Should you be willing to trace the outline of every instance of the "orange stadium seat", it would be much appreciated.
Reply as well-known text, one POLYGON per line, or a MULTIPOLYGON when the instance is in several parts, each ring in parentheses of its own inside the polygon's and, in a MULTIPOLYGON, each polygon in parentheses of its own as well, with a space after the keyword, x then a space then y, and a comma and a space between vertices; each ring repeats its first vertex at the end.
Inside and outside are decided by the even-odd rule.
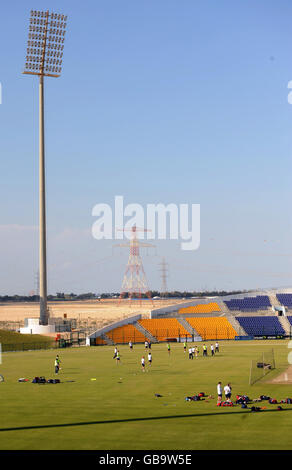
POLYGON ((139 323, 155 337, 156 337, 158 341, 165 341, 169 339, 174 339, 180 337, 184 338, 192 336, 179 322, 176 318, 160 318, 158 319, 147 319, 139 320, 139 323))
POLYGON ((140 342, 144 342, 148 339, 136 328, 132 324, 128 324, 114 329, 105 334, 115 343, 127 343, 131 341, 134 343, 140 342))
POLYGON ((98 337, 96 338, 95 339, 95 345, 106 345, 107 343, 106 341, 99 337, 98 337))
POLYGON ((178 312, 179 314, 192 313, 205 313, 220 312, 221 310, 219 305, 215 302, 210 302, 212 303, 204 304, 200 304, 179 309, 178 312))
POLYGON ((186 318, 187 322, 196 330, 203 340, 229 339, 233 339, 237 334, 236 330, 232 326, 225 317, 194 317, 192 318, 186 318))

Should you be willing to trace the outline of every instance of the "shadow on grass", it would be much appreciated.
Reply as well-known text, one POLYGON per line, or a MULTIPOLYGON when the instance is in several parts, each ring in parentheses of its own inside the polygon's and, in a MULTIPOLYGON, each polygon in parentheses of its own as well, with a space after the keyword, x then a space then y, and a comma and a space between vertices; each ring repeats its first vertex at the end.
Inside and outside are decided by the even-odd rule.
MULTIPOLYGON (((264 410, 260 412, 251 412, 250 410, 240 411, 233 411, 228 414, 228 410, 219 412, 188 414, 165 416, 148 417, 105 420, 83 422, 79 422, 60 424, 40 425, 28 426, 16 427, 4 428, 0 428, 0 432, 14 431, 27 430, 40 429, 57 428, 77 426, 97 425, 102 424, 112 424, 132 422, 146 421, 168 419, 191 418, 199 417, 220 416, 232 416, 242 414, 258 414, 274 412, 279 411, 276 409, 272 409, 268 410, 264 410)), ((280 412, 292 411, 292 409, 282 409, 280 412)))

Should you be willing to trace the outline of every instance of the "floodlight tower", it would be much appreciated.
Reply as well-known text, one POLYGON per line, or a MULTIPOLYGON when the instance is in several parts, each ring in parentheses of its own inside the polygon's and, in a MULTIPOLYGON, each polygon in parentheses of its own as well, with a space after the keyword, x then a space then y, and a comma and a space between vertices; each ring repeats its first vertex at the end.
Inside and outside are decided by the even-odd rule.
POLYGON ((49 313, 47 307, 47 276, 46 253, 46 209, 45 186, 45 151, 44 128, 44 77, 60 77, 61 73, 67 16, 61 14, 31 10, 26 59, 24 74, 35 75, 39 76, 39 282, 40 312, 39 325, 48 325, 49 313))

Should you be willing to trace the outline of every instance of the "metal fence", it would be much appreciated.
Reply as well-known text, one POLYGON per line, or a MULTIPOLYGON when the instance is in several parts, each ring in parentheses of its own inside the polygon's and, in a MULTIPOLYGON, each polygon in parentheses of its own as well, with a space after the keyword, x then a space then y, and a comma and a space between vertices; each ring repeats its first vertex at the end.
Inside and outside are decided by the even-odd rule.
MULTIPOLYGON (((151 334, 159 342, 164 342, 168 341, 177 342, 194 342, 199 335, 203 341, 234 340, 240 338, 244 339, 246 335, 244 328, 240 328, 236 335, 233 327, 219 328, 213 327, 208 327, 206 328, 202 328, 198 331, 192 329, 192 333, 186 333, 185 330, 177 329, 161 329, 151 330, 151 334)), ((127 334, 123 331, 119 332, 119 334, 110 331, 103 336, 91 339, 91 345, 107 345, 109 340, 116 344, 126 344, 131 341, 133 344, 144 343, 144 341, 148 340, 140 331, 134 332, 131 334, 127 334)), ((252 337, 255 339, 277 339, 292 338, 292 325, 291 325, 289 334, 284 334, 276 328, 274 331, 263 327, 262 331, 258 329, 256 335, 252 337)), ((250 340, 251 336, 247 336, 250 340)))
MULTIPOLYGON (((198 332, 192 328, 192 333, 186 333, 185 329, 161 329, 151 330, 151 335, 159 342, 177 342, 181 343, 186 342, 194 342, 199 335, 202 339, 202 341, 211 340, 215 341, 218 340, 234 340, 234 328, 228 328, 220 329, 216 328, 206 328, 198 332)), ((118 334, 111 331, 100 337, 91 339, 91 345, 106 345, 108 340, 112 341, 115 344, 126 344, 130 342, 134 344, 143 343, 150 340, 142 335, 144 334, 137 330, 137 332, 134 331, 130 334, 126 334, 123 330, 118 334)))
POLYGON ((50 341, 52 342, 29 343, 12 343, 4 344, 2 342, 2 352, 7 352, 26 351, 38 350, 49 349, 55 349, 59 348, 59 342, 54 341, 54 342, 50 341))
POLYGON ((231 327, 221 328, 213 327, 207 327, 209 328, 205 328, 201 329, 199 333, 202 338, 203 341, 210 340, 234 340, 235 336, 234 329, 231 327))
MULTIPOLYGON (((178 330, 167 329, 161 330, 152 331, 149 333, 159 341, 172 341, 181 342, 188 341, 198 335, 188 333, 187 335, 184 330, 176 329, 178 330)), ((132 334, 125 334, 124 330, 117 334, 111 331, 106 333, 106 337, 116 344, 123 343, 128 343, 131 341, 133 344, 138 343, 143 343, 150 340, 146 337, 144 337, 143 333, 137 330, 137 332, 134 331, 132 334)))
MULTIPOLYGON (((292 332, 291 328, 292 326, 290 326, 288 335, 285 331, 283 331, 276 327, 265 327, 263 326, 262 328, 258 327, 254 330, 249 330, 248 334, 256 339, 256 338, 267 339, 272 338, 276 338, 278 339, 286 337, 287 338, 291 338, 291 334, 292 332)), ((242 328, 240 328, 240 331, 242 332, 246 331, 242 328)), ((243 333, 239 333, 239 335, 241 334, 243 333)))

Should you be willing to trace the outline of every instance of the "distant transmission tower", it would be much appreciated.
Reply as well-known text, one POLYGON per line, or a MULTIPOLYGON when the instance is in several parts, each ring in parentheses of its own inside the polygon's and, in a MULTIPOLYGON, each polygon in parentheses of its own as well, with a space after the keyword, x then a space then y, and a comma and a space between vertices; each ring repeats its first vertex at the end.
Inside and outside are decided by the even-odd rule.
MULTIPOLYGON (((142 294, 146 294, 150 300, 151 297, 142 261, 140 254, 140 247, 154 247, 154 245, 147 243, 141 243, 137 237, 137 231, 147 231, 147 229, 138 229, 135 225, 130 229, 131 233, 131 240, 127 243, 115 245, 121 247, 130 247, 130 252, 126 269, 122 283, 122 285, 119 302, 128 292, 128 296, 131 302, 133 298, 138 297, 141 306, 142 294)), ((124 231, 126 229, 120 229, 124 231)))
POLYGON ((167 286, 167 277, 168 263, 166 263, 164 256, 161 263, 159 263, 160 268, 159 271, 161 271, 161 281, 162 279, 161 288, 161 296, 164 297, 165 297, 168 291, 167 286))

